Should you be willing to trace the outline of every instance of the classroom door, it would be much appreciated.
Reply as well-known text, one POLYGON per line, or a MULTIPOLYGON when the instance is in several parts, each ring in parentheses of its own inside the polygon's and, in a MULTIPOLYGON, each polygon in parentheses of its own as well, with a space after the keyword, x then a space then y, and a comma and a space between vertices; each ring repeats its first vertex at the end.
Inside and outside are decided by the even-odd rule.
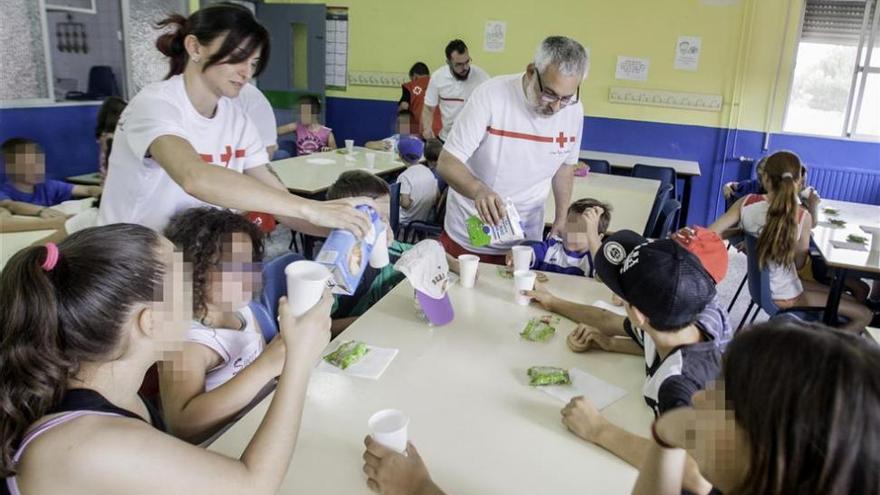
POLYGON ((258 85, 264 91, 291 91, 299 93, 320 94, 323 101, 325 86, 325 45, 326 5, 276 4, 257 3, 256 8, 258 20, 268 29, 271 36, 271 61, 259 78, 258 85))

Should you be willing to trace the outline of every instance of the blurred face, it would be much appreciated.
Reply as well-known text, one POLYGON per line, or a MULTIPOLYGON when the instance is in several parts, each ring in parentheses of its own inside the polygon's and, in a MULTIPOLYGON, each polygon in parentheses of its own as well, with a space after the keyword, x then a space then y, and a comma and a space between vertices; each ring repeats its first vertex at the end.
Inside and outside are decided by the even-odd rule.
POLYGON ((695 412, 695 422, 691 426, 693 430, 689 435, 694 440, 688 447, 688 452, 696 461, 704 477, 723 492, 727 493, 736 488, 745 478, 750 461, 749 444, 745 431, 735 422, 732 404, 727 403, 722 381, 709 382, 706 389, 695 393, 692 399, 695 412))
POLYGON ((6 174, 12 181, 30 184, 37 184, 42 183, 45 179, 45 157, 39 146, 34 143, 26 143, 15 146, 12 153, 5 156, 6 162, 6 174))
POLYGON ((461 53, 453 51, 450 58, 447 62, 455 78, 459 80, 466 80, 469 76, 471 60, 468 51, 461 53))
POLYGON ((208 302, 219 307, 224 311, 234 311, 243 307, 253 298, 253 294, 258 284, 258 277, 260 273, 259 264, 253 262, 253 249, 250 237, 243 233, 232 233, 231 238, 224 240, 219 263, 208 274, 208 284, 210 288, 208 292, 208 302))
MULTIPOLYGON (((222 60, 217 64, 213 65, 201 72, 201 67, 220 49, 226 36, 218 36, 218 37, 207 45, 198 45, 198 53, 190 53, 191 59, 190 63, 194 63, 192 59, 196 56, 200 61, 199 70, 206 86, 217 96, 225 96, 231 98, 237 97, 244 85, 251 80, 260 60, 261 52, 257 50, 242 61, 237 63, 226 62, 229 58, 222 60)), ((244 54, 244 46, 247 42, 244 42, 230 54, 237 57, 244 54)))
POLYGON ((404 114, 402 115, 398 115, 396 125, 397 123, 397 130, 398 134, 403 135, 407 135, 414 134, 411 123, 411 119, 409 115, 404 114))
POLYGON ((540 116, 548 117, 553 115, 568 105, 577 103, 579 96, 579 85, 581 81, 579 77, 562 75, 555 65, 550 65, 540 74, 534 64, 529 64, 527 71, 527 98, 532 109, 540 116))
POLYGON ((572 213, 567 218, 564 232, 561 232, 564 248, 569 251, 581 253, 586 252, 590 247, 587 235, 587 227, 585 218, 582 214, 572 213))
POLYGON ((168 360, 167 352, 180 350, 184 339, 184 335, 189 326, 192 319, 192 295, 191 268, 188 272, 183 259, 182 253, 176 250, 171 242, 163 237, 160 242, 159 257, 164 260, 165 268, 165 273, 162 290, 162 294, 157 294, 156 301, 151 304, 151 314, 155 340, 155 349, 161 353, 156 360, 168 360))
POLYGON ((300 123, 304 125, 309 125, 316 121, 316 115, 319 113, 317 108, 311 103, 305 102, 300 103, 300 123))

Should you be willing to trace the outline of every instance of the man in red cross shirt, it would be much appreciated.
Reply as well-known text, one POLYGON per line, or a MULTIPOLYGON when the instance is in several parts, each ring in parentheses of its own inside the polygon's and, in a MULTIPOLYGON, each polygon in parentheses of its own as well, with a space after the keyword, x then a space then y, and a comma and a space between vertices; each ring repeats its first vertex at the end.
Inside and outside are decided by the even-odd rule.
POLYGON ((492 243, 480 246, 474 245, 468 234, 468 218, 477 217, 485 224, 498 225, 506 216, 506 203, 510 199, 519 214, 526 239, 540 241, 544 228, 544 205, 552 188, 556 209, 551 236, 563 231, 571 198, 574 168, 578 160, 583 122, 583 109, 579 100, 579 87, 587 68, 587 53, 578 41, 563 36, 551 36, 541 42, 532 63, 528 64, 524 73, 500 76, 485 82, 475 90, 458 116, 438 161, 438 171, 450 186, 441 241, 449 254, 475 253, 486 262, 504 264, 504 255, 514 243, 492 243))

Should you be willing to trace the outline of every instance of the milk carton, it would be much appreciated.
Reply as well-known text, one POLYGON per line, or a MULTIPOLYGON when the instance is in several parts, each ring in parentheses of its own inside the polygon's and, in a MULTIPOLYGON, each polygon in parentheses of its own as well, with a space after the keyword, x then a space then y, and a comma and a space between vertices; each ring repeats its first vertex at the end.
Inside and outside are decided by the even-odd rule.
POLYGON ((524 239, 524 232, 522 226, 520 217, 512 201, 509 198, 506 203, 506 218, 498 225, 494 226, 485 224, 476 216, 471 216, 467 221, 467 228, 471 245, 478 247, 482 247, 491 244, 499 244, 515 242, 524 239))
POLYGON ((368 214, 371 221, 371 229, 360 241, 349 231, 341 229, 333 230, 326 239, 315 261, 327 267, 332 275, 333 293, 348 295, 352 295, 357 289, 368 263, 375 268, 381 268, 389 263, 387 248, 386 227, 375 210, 367 205, 361 205, 356 208, 368 214))

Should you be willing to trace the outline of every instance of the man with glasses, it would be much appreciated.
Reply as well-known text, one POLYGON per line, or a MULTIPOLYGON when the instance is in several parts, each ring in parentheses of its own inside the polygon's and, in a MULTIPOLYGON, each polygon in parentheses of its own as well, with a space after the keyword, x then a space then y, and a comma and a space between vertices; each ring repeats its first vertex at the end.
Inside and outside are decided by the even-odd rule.
POLYGON ((435 137, 432 126, 434 110, 439 106, 442 119, 442 126, 439 137, 442 142, 446 140, 459 113, 476 87, 489 79, 489 75, 483 70, 472 63, 466 44, 461 39, 456 39, 449 42, 445 50, 447 65, 437 70, 432 74, 428 85, 420 118, 422 133, 426 140, 435 137))
POLYGON ((478 247, 470 243, 467 226, 468 217, 478 216, 485 225, 497 225, 507 216, 506 201, 510 198, 520 216, 526 239, 540 241, 544 226, 544 205, 552 186, 556 208, 551 236, 564 229, 571 197, 574 167, 578 160, 583 122, 583 109, 579 100, 579 86, 585 75, 588 55, 581 44, 567 37, 550 36, 539 45, 534 61, 527 66, 524 73, 496 77, 477 88, 459 115, 438 161, 438 172, 450 186, 443 234, 440 239, 447 251, 454 256, 467 252, 479 255, 486 262, 504 264, 504 256, 511 244, 494 244, 478 247))

